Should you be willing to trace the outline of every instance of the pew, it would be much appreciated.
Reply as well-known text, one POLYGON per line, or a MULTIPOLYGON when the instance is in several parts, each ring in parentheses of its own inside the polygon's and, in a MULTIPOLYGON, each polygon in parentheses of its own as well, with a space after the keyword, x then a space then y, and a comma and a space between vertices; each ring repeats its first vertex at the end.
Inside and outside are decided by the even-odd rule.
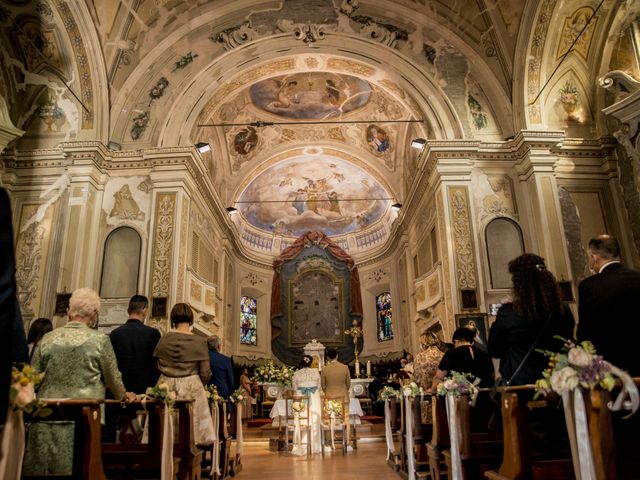
MULTIPOLYGON (((389 398, 389 404, 390 422, 391 430, 398 438, 402 439, 403 437, 404 424, 402 399, 394 398, 389 398)), ((387 462, 396 472, 401 468, 402 460, 402 455, 396 451, 396 452, 387 458, 387 462)), ((401 446, 400 452, 404 448, 401 446)))
MULTIPOLYGON (((160 471, 162 447, 162 432, 165 404, 159 400, 137 401, 125 404, 115 400, 105 400, 105 406, 108 414, 109 421, 115 421, 116 417, 125 418, 135 418, 139 411, 147 410, 148 443, 114 443, 106 440, 102 445, 102 460, 106 471, 115 478, 122 479, 130 479, 152 475, 158 477, 160 471)), ((195 447, 193 428, 192 400, 179 400, 175 402, 174 409, 178 419, 177 428, 174 432, 174 444, 173 448, 174 466, 174 475, 179 480, 192 480, 201 478, 201 471, 202 451, 195 447)))
MULTIPOLYGON (((29 416, 25 417, 26 421, 33 423, 44 421, 71 421, 75 423, 73 462, 72 473, 70 477, 55 476, 59 478, 106 480, 102 462, 100 441, 101 431, 100 418, 101 420, 100 405, 103 401, 94 399, 62 400, 49 400, 43 399, 44 406, 52 409, 53 413, 45 418, 38 418, 29 416)), ((31 476, 23 475, 22 478, 34 480, 42 478, 51 478, 51 476, 31 476)))
POLYGON ((507 387, 501 390, 501 409, 503 425, 503 438, 504 442, 502 462, 498 470, 486 471, 485 476, 491 480, 516 480, 527 479, 564 480, 575 478, 571 457, 561 450, 557 450, 550 455, 540 455, 535 458, 533 452, 535 446, 533 440, 534 429, 530 427, 532 422, 538 422, 539 427, 560 428, 560 433, 564 426, 564 420, 563 411, 557 400, 552 397, 542 400, 532 400, 535 390, 533 385, 527 386, 507 387), (543 422, 539 422, 541 415, 547 415, 547 419, 543 422))
MULTIPOLYGON (((454 398, 456 413, 454 420, 456 430, 459 436, 458 443, 458 451, 460 456, 462 471, 460 472, 462 480, 469 479, 482 478, 484 472, 499 465, 501 460, 503 447, 502 432, 488 427, 492 412, 488 389, 480 389, 475 408, 469 405, 470 398, 467 394, 454 398)), ((447 478, 453 478, 451 445, 448 450, 444 450, 443 454, 447 470, 447 478)))
POLYGON ((237 431, 238 421, 237 417, 238 413, 238 408, 234 405, 231 411, 229 427, 228 431, 230 439, 234 439, 236 442, 236 451, 235 455, 231 455, 229 448, 229 451, 227 464, 228 466, 228 472, 231 477, 236 476, 242 469, 241 455, 238 451, 238 433, 237 431))
POLYGON ((450 447, 450 441, 446 410, 446 398, 442 396, 433 396, 431 405, 432 409, 432 435, 431 440, 427 445, 427 452, 430 476, 432 480, 440 480, 446 473, 446 465, 444 459, 443 452, 450 447))

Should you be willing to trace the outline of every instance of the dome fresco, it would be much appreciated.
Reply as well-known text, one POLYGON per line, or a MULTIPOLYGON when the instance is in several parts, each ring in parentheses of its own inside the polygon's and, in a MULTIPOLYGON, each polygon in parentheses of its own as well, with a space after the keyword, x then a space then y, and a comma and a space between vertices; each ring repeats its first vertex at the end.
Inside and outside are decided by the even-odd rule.
POLYGON ((246 221, 257 228, 267 232, 290 236, 298 236, 309 230, 319 230, 330 236, 338 236, 364 229, 381 219, 390 206, 390 195, 374 177, 360 168, 346 161, 320 154, 316 155, 304 155, 278 163, 259 174, 244 190, 238 199, 237 206, 246 221))
POLYGON ((372 90, 369 83, 353 76, 333 73, 314 72, 278 76, 261 81, 251 86, 250 91, 252 102, 259 108, 280 116, 297 119, 322 119, 335 117, 352 111, 366 105, 369 100, 372 90))

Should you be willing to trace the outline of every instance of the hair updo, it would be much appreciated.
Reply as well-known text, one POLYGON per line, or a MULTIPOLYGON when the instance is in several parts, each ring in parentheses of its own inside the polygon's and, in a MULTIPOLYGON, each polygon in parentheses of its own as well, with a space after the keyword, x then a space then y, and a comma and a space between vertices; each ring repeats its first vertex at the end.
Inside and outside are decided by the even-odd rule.
POLYGON ((303 355, 300 362, 300 368, 307 368, 311 367, 313 360, 311 356, 307 355, 303 355))

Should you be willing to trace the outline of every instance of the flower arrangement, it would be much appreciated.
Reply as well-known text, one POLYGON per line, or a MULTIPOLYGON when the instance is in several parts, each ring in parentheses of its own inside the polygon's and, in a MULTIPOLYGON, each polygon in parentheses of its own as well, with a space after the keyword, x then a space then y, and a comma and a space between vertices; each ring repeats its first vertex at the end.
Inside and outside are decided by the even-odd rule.
POLYGON ((414 398, 418 395, 423 395, 424 393, 423 389, 414 382, 412 382, 407 385, 406 385, 402 388, 402 392, 405 397, 410 397, 414 398))
POLYGON ((177 392, 173 389, 165 382, 161 382, 153 387, 148 387, 145 393, 148 396, 162 401, 166 404, 172 409, 174 405, 177 398, 177 392))
POLYGON ((291 407, 294 412, 294 413, 299 414, 306 408, 306 403, 303 401, 294 401, 291 403, 291 407))
POLYGON ((335 400, 327 400, 324 405, 324 413, 330 417, 338 417, 342 415, 343 411, 343 405, 341 401, 335 400))
POLYGON ((559 91, 560 95, 560 102, 563 104, 570 105, 574 106, 578 104, 580 96, 577 87, 570 81, 566 81, 559 91))
POLYGON ((467 374, 454 371, 452 371, 450 375, 444 379, 445 380, 437 385, 437 395, 444 396, 448 395, 453 396, 470 395, 473 399, 477 395, 478 390, 475 384, 471 381, 472 375, 467 374))
POLYGON ((385 386, 379 393, 378 396, 379 400, 384 401, 388 400, 388 399, 400 397, 400 391, 393 388, 393 387, 389 386, 385 386))
POLYGON ((281 366, 277 366, 270 360, 263 364, 256 367, 252 380, 253 380, 259 383, 277 383, 286 386, 290 385, 295 369, 285 365, 281 366))
POLYGON ((536 395, 547 395, 552 391, 561 394, 573 390, 579 386, 591 390, 598 386, 611 392, 615 385, 615 379, 611 372, 612 366, 597 354, 593 344, 587 340, 578 344, 560 337, 555 337, 564 341, 563 351, 559 353, 544 351, 540 352, 550 357, 549 368, 543 371, 543 378, 536 381, 536 395))
POLYGON ((10 392, 10 405, 16 410, 21 410, 36 417, 46 417, 52 413, 51 409, 44 406, 44 402, 37 399, 35 391, 36 387, 43 379, 45 373, 40 373, 28 364, 24 364, 20 369, 15 366, 12 367, 12 382, 10 392))
POLYGON ((219 394, 217 388, 217 386, 213 385, 209 385, 205 387, 205 392, 207 396, 211 402, 216 402, 216 403, 224 400, 219 394))
POLYGON ((235 404, 243 402, 245 398, 246 393, 245 389, 241 387, 237 389, 230 395, 230 401, 235 404))

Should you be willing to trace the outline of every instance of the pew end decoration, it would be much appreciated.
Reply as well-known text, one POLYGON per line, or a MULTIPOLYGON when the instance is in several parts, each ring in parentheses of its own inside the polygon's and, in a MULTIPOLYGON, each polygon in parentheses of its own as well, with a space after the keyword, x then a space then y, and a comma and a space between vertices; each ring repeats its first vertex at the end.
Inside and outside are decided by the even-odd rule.
POLYGON ((402 392, 405 397, 415 398, 416 396, 420 395, 424 395, 424 390, 414 382, 412 382, 407 385, 403 387, 402 388, 402 392))
POLYGON ((153 387, 149 387, 145 392, 146 396, 162 401, 169 406, 171 412, 173 410, 177 396, 177 392, 173 389, 165 382, 161 382, 153 387))
POLYGON ((46 407, 44 402, 37 399, 36 388, 41 382, 44 377, 44 373, 40 373, 28 364, 24 364, 21 368, 12 367, 12 380, 10 392, 10 406, 15 410, 19 410, 27 413, 35 417, 45 417, 51 415, 52 411, 50 408, 46 407))
POLYGON ((536 396, 546 395, 553 391, 561 396, 566 391, 571 391, 579 386, 588 390, 598 387, 611 392, 616 385, 616 381, 612 371, 613 366, 598 355, 592 343, 587 340, 577 344, 570 340, 561 339, 565 342, 562 352, 558 353, 547 351, 541 351, 550 358, 549 367, 543 371, 543 378, 536 382, 536 396))
POLYGON ((634 381, 627 373, 603 359, 596 351, 592 343, 587 340, 579 343, 559 337, 555 337, 565 342, 561 352, 541 351, 550 358, 549 366, 543 373, 543 378, 536 382, 536 395, 545 395, 554 392, 561 396, 570 443, 573 463, 577 478, 588 479, 597 479, 595 458, 590 438, 590 430, 594 425, 590 424, 588 413, 588 397, 595 389, 610 392, 620 386, 620 390, 615 400, 607 402, 606 408, 611 411, 625 411, 630 412, 622 419, 627 419, 635 413, 640 405, 640 397, 634 381))
POLYGON ((246 394, 244 389, 242 388, 237 388, 230 396, 230 401, 235 404, 239 404, 243 402, 246 394))
POLYGON ((473 379, 473 376, 468 374, 452 371, 450 376, 445 377, 444 381, 437 385, 437 395, 458 397, 464 395, 469 395, 471 402, 474 402, 478 394, 478 389, 476 385, 480 381, 477 379, 473 379))
POLYGON ((209 385, 205 387, 205 392, 207 396, 208 399, 213 403, 217 403, 224 400, 219 394, 216 385, 209 385))
POLYGON ((399 390, 397 390, 390 386, 384 386, 378 395, 379 400, 383 401, 383 402, 391 399, 392 398, 400 398, 401 394, 399 390))

